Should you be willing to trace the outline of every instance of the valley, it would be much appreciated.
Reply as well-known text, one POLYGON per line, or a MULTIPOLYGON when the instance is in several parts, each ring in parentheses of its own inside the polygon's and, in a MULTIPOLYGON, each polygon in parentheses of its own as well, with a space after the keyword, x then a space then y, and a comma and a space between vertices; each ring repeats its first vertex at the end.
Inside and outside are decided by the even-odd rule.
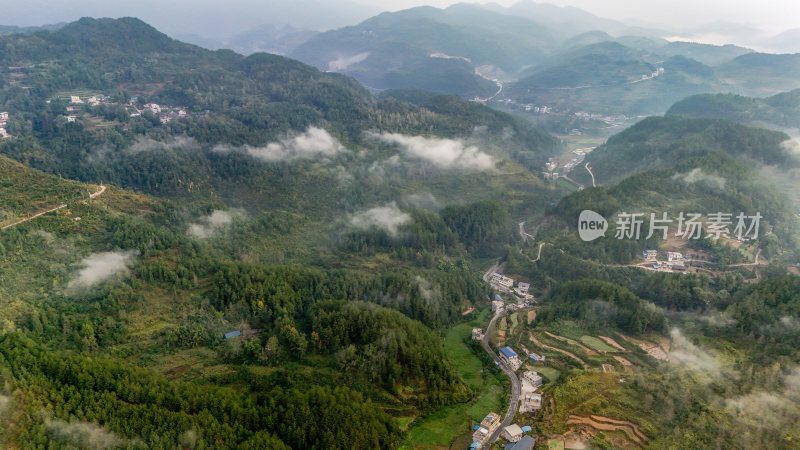
POLYGON ((0 27, 0 378, 0 447, 12 449, 371 449, 444 450, 797 448, 800 441, 800 195, 798 55, 764 53, 742 46, 666 40, 667 31, 603 18, 578 9, 524 1, 516 5, 460 4, 382 12, 357 23, 318 31, 275 24, 228 36, 207 49, 172 37, 138 18, 83 18, 49 27, 0 27))

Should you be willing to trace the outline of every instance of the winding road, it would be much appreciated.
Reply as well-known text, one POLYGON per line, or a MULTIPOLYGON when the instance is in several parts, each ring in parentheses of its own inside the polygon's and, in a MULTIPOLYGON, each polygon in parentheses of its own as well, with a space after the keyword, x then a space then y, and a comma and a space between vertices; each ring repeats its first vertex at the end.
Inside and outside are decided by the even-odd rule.
MULTIPOLYGON (((509 378, 512 384, 512 388, 509 400, 509 406, 503 420, 500 425, 484 442, 480 449, 490 449, 499 437, 503 429, 512 424, 516 413, 521 391, 521 383, 514 371, 503 363, 492 349, 489 342, 489 338, 491 335, 491 331, 495 325, 496 320, 503 316, 503 312, 499 309, 491 319, 481 342, 482 347, 492 358, 509 378)), ((493 265, 492 269, 496 268, 493 265)))
MULTIPOLYGON (((60 210, 67 207, 67 204, 62 204, 55 207, 50 208, 39 212, 33 215, 19 220, 13 223, 0 227, 0 230, 6 230, 30 221, 47 214, 53 212, 60 210)), ((89 194, 89 200, 94 199, 102 195, 106 190, 106 186, 100 184, 100 188, 96 192, 89 194)))
POLYGON ((591 177, 592 183, 592 187, 595 188, 596 188, 595 176, 594 175, 591 169, 591 167, 589 163, 586 163, 585 166, 586 170, 587 170, 591 177))

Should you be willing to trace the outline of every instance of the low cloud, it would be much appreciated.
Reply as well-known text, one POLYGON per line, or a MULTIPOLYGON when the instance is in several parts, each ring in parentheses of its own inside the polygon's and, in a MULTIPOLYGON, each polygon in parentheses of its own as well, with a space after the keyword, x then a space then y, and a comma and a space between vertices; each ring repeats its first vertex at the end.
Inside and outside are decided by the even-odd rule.
POLYGON ((720 189, 724 189, 726 182, 725 178, 706 173, 701 168, 695 168, 688 172, 681 174, 677 174, 673 175, 672 179, 682 181, 688 184, 694 184, 700 182, 716 187, 720 189))
POLYGON ((352 65, 357 64, 364 61, 370 56, 370 52, 363 52, 358 54, 347 57, 340 57, 335 60, 330 61, 328 64, 328 71, 340 71, 346 69, 352 65))
POLYGON ((198 221, 189 225, 188 234, 201 239, 206 239, 227 228, 232 224, 235 218, 243 217, 244 213, 237 210, 230 211, 214 210, 211 214, 199 218, 198 221))
POLYGON ((364 211, 358 212, 350 216, 349 221, 350 225, 356 228, 361 229, 380 228, 395 237, 398 233, 399 227, 408 223, 412 220, 411 216, 398 208, 395 201, 384 206, 372 208, 364 211))
POLYGON ((704 377, 708 381, 717 380, 723 376, 727 371, 717 359, 715 356, 696 345, 687 339, 679 329, 673 328, 670 332, 672 340, 669 355, 671 362, 688 369, 704 377))
POLYGON ((755 390, 745 395, 726 400, 725 405, 727 410, 741 423, 752 427, 773 430, 779 430, 797 424, 800 419, 800 368, 796 367, 783 377, 783 388, 774 392, 755 390))
POLYGON ((122 446, 128 443, 124 439, 94 423, 82 422, 67 422, 60 420, 47 418, 44 422, 49 436, 52 440, 66 442, 79 447, 99 450, 113 448, 122 446))
POLYGON ((781 143, 781 147, 790 155, 794 157, 800 157, 800 139, 796 138, 792 138, 781 143))
POLYGON ((394 133, 368 133, 368 135, 383 142, 399 146, 405 155, 417 159, 427 162, 440 169, 454 169, 470 171, 491 171, 495 169, 496 161, 492 156, 482 151, 475 145, 469 145, 460 140, 446 139, 418 136, 410 136, 394 133))
POLYGON ((126 252, 110 252, 94 253, 90 255, 81 262, 82 268, 74 279, 69 284, 69 288, 88 288, 115 277, 123 276, 127 274, 133 261, 136 252, 128 251, 126 252))
POLYGON ((167 141, 157 141, 148 137, 140 137, 129 147, 125 151, 132 154, 151 151, 162 151, 170 149, 187 150, 199 150, 201 147, 199 143, 192 138, 184 136, 177 136, 167 141))
POLYGON ((344 146, 334 137, 325 130, 317 127, 310 127, 307 131, 279 141, 270 143, 263 147, 246 146, 239 148, 233 148, 229 146, 219 145, 214 148, 215 152, 224 153, 234 151, 241 151, 253 157, 267 162, 286 161, 291 161, 299 159, 316 159, 332 157, 346 150, 344 146))
POLYGON ((417 193, 408 195, 403 198, 404 202, 416 208, 425 209, 440 209, 442 206, 438 199, 432 194, 428 192, 417 193))

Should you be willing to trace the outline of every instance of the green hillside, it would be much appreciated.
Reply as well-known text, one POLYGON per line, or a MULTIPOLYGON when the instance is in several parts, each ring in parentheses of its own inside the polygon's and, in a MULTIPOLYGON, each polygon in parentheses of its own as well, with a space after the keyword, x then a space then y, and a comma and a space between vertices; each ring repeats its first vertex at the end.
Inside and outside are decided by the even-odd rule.
POLYGON ((675 104, 668 110, 667 115, 679 115, 688 117, 711 118, 723 119, 750 125, 762 125, 773 128, 777 127, 800 128, 800 89, 766 98, 757 98, 747 97, 731 94, 704 94, 687 98, 675 104))

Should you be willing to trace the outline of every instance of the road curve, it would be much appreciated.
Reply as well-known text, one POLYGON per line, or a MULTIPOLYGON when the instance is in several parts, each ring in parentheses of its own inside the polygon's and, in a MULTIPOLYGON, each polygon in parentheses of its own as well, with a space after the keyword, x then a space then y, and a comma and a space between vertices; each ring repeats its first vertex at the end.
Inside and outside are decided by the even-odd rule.
POLYGON ((494 314, 487 327, 483 338, 481 344, 483 348, 492 358, 509 378, 512 385, 512 389, 509 400, 509 406, 505 416, 499 427, 486 440, 481 447, 481 449, 490 449, 493 443, 496 442, 500 434, 504 428, 512 424, 515 416, 521 391, 521 383, 514 371, 503 363, 492 349, 489 343, 489 337, 497 319, 504 315, 499 311, 494 314))

